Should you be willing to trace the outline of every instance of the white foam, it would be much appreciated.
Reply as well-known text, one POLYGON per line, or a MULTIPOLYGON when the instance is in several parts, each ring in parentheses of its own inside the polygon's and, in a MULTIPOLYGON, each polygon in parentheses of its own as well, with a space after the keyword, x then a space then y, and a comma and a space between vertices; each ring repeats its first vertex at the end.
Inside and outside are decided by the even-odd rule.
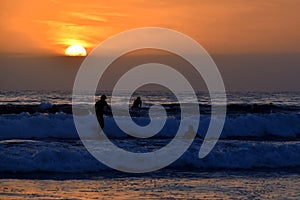
POLYGON ((44 101, 42 102, 41 102, 39 106, 41 109, 45 109, 52 108, 53 105, 49 102, 45 101, 44 101))
MULTIPOLYGON (((271 142, 227 141, 219 141, 211 153, 203 159, 198 159, 198 153, 201 144, 198 139, 183 156, 169 167, 182 170, 199 169, 199 170, 224 169, 257 169, 300 168, 300 142, 271 142)), ((80 143, 53 142, 37 141, 2 141, 0 144, 0 169, 0 173, 11 172, 59 172, 78 173, 98 172, 110 169, 92 157, 80 143)), ((134 146, 134 141, 131 140, 126 146, 134 146)), ((157 144, 160 139, 156 139, 152 141, 157 144)), ((97 147, 98 148, 105 148, 105 146, 97 147)))
MULTIPOLYGON (((73 139, 79 138, 74 125, 72 115, 63 113, 51 114, 46 114, 38 113, 31 115, 27 113, 18 114, 0 115, 0 140, 7 139, 35 139, 50 138, 73 139)), ((300 134, 300 114, 266 114, 231 115, 227 116, 224 128, 220 138, 237 137, 259 137, 274 136, 286 138, 297 138, 300 134)), ((105 117, 105 133, 112 138, 124 138, 128 136, 121 131, 115 124, 112 117, 105 117)), ((153 137, 173 137, 176 132, 180 121, 174 118, 168 118, 165 127, 159 134, 153 137)), ((98 130, 98 125, 95 116, 91 115, 83 116, 84 120, 85 118, 87 129, 87 135, 98 130)), ((201 119, 198 134, 204 137, 209 124, 210 116, 202 116, 201 119)), ((146 125, 149 121, 149 119, 141 117, 134 120, 139 124, 146 125)), ((124 117, 119 120, 125 124, 131 119, 124 117)), ((197 120, 192 117, 185 120, 197 120)), ((161 120, 158 116, 153 120, 161 120)))

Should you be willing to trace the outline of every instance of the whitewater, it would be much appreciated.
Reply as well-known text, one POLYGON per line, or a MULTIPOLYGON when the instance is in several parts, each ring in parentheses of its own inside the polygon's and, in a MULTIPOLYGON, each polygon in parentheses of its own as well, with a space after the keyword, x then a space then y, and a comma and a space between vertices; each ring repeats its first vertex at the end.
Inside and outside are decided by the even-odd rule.
MULTIPOLYGON (((198 153, 206 133, 210 120, 210 105, 208 93, 198 93, 200 113, 199 127, 194 141, 188 150, 176 161, 166 168, 168 169, 205 171, 210 170, 274 170, 284 170, 288 169, 299 170, 300 166, 300 130, 299 93, 228 93, 227 114, 224 127, 219 140, 213 150, 203 159, 198 159, 198 153)), ((0 173, 4 174, 9 173, 100 173, 112 170, 94 158, 84 147, 76 131, 71 110, 70 93, 61 91, 49 92, 25 91, 17 93, 0 92, 0 161, 0 173), (20 96, 16 100, 16 94, 20 96)), ((172 140, 180 124, 180 108, 173 96, 161 93, 141 93, 136 95, 142 96, 144 108, 137 112, 131 111, 131 117, 120 116, 112 116, 111 112, 106 112, 104 117, 105 125, 104 132, 111 141, 118 146, 128 151, 137 152, 150 152, 162 148, 172 140), (138 139, 128 135, 119 129, 115 121, 117 117, 120 123, 127 124, 132 120, 141 127, 151 123, 147 112, 154 103, 165 107, 167 115, 166 123, 158 134, 146 139, 138 139)), ((90 111, 80 116, 87 125, 86 140, 92 140, 96 131, 99 127, 94 113, 90 111)), ((162 121, 161 116, 155 114, 151 120, 162 121)), ((194 116, 188 116, 187 121, 199 120, 194 116)), ((118 105, 131 105, 127 102, 123 102, 121 97, 118 105)), ((188 98, 183 106, 189 106, 188 98)), ((99 147, 105 149, 105 143, 99 147)))

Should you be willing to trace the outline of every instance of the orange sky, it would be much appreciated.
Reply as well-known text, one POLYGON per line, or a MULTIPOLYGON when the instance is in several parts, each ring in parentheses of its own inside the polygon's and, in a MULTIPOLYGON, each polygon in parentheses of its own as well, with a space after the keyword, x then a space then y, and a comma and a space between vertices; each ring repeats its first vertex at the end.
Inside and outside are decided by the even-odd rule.
POLYGON ((181 0, 159 1, 140 0, 124 1, 103 1, 97 0, 93 1, 75 0, 12 0, 8 1, 0 0, 0 53, 58 54, 63 54, 67 46, 76 43, 82 44, 89 51, 100 42, 119 32, 138 27, 157 26, 175 29, 188 35, 195 39, 207 49, 209 53, 220 54, 254 54, 265 53, 269 54, 276 53, 300 53, 300 18, 299 14, 300 6, 300 0, 212 0, 195 0, 185 1, 181 0))

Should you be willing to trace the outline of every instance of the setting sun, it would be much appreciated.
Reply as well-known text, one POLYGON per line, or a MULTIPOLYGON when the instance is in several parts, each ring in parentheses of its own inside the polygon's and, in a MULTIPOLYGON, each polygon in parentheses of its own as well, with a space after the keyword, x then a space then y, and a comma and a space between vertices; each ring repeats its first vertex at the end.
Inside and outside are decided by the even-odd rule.
POLYGON ((69 56, 86 56, 87 53, 86 52, 85 48, 80 45, 73 45, 69 46, 65 51, 65 54, 69 56))

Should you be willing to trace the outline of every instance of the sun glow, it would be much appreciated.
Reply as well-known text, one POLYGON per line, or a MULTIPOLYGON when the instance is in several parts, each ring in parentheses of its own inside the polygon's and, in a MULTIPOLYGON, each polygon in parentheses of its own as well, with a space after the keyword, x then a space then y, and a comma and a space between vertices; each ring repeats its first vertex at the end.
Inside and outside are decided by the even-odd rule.
POLYGON ((73 45, 69 46, 65 51, 65 54, 68 56, 86 56, 87 53, 85 48, 80 45, 73 45))

